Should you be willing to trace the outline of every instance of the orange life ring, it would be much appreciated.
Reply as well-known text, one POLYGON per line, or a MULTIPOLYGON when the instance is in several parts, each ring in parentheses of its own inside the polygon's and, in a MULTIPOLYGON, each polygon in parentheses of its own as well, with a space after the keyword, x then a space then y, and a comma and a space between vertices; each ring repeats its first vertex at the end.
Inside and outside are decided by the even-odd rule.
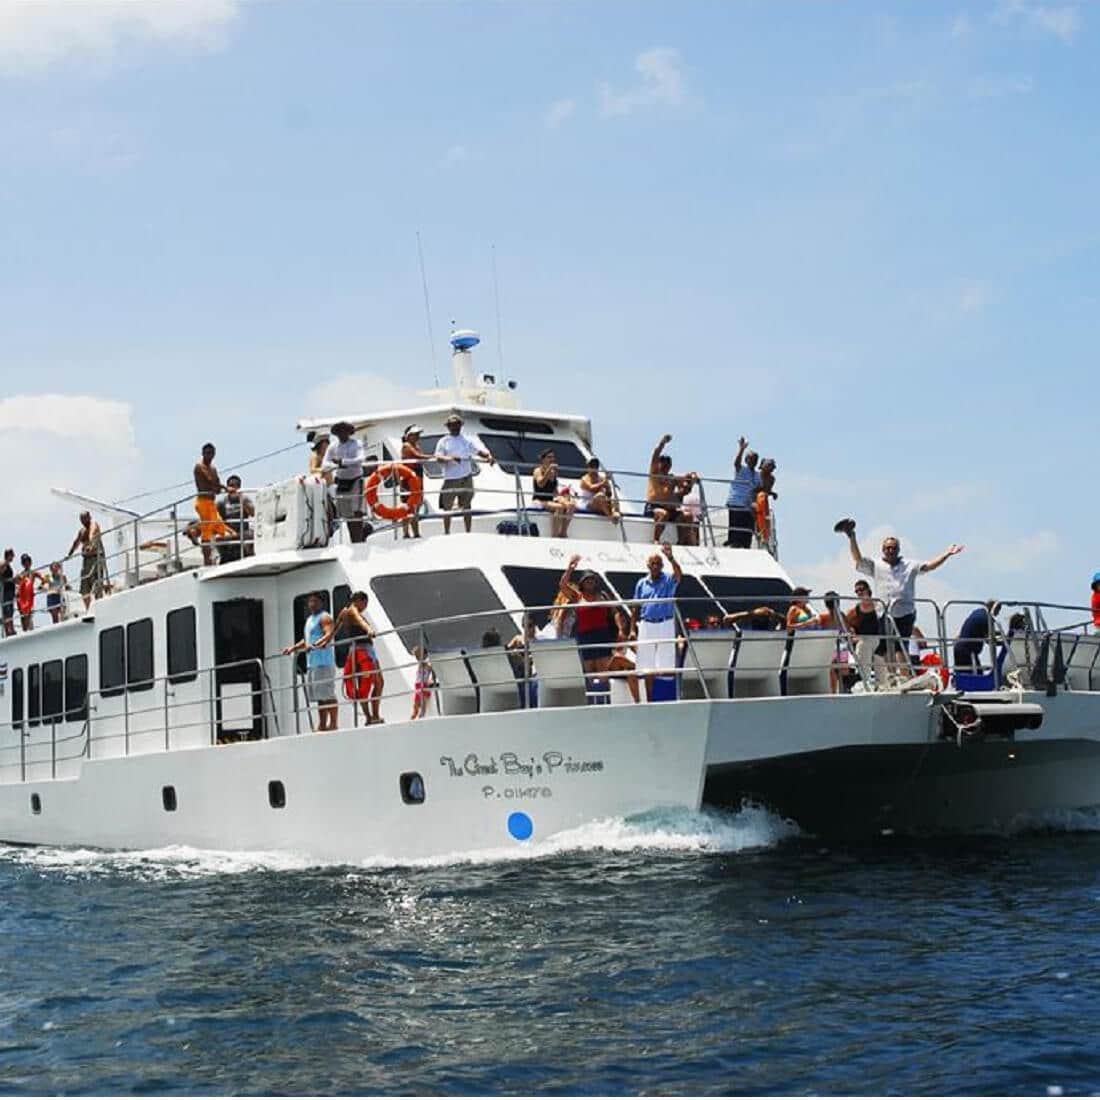
POLYGON ((365 501, 375 515, 381 518, 396 521, 407 519, 416 513, 423 499, 423 490, 421 478, 408 466, 396 463, 387 463, 379 467, 367 480, 364 491, 365 501), (397 476, 407 491, 407 499, 400 506, 391 506, 378 502, 379 488, 383 480, 393 475, 397 476))
POLYGON ((761 542, 767 543, 770 537, 770 507, 768 494, 763 491, 759 491, 756 496, 755 506, 756 532, 761 542))

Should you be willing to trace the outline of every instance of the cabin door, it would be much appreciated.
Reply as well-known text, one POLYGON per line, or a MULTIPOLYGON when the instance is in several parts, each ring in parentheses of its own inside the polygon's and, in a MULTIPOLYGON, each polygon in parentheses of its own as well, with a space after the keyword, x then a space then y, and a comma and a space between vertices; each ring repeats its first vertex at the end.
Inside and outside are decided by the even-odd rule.
POLYGON ((265 710, 268 702, 263 664, 265 650, 263 600, 248 598, 235 599, 213 603, 214 653, 216 667, 214 690, 217 739, 219 743, 244 740, 257 740, 266 737, 265 710))

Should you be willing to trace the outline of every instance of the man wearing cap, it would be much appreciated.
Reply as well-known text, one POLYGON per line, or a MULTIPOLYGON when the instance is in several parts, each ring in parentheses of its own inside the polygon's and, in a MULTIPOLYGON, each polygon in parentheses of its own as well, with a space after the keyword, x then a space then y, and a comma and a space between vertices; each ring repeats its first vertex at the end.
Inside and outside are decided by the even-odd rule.
POLYGON ((338 443, 330 446, 325 454, 321 468, 323 473, 333 472, 334 476, 335 509, 337 517, 346 521, 351 542, 358 543, 364 541, 363 516, 363 465, 367 457, 362 442, 353 435, 354 427, 350 422, 342 421, 332 425, 332 434, 337 437, 338 443))
POLYGON ((448 465, 441 489, 438 506, 443 513, 444 533, 449 535, 451 520, 450 512, 457 505, 463 512, 463 520, 466 533, 470 532, 472 523, 470 510, 474 492, 471 459, 476 456, 492 465, 494 460, 491 454, 478 448, 462 431, 463 419, 457 413, 453 413, 444 421, 448 434, 440 438, 435 449, 435 458, 448 465))

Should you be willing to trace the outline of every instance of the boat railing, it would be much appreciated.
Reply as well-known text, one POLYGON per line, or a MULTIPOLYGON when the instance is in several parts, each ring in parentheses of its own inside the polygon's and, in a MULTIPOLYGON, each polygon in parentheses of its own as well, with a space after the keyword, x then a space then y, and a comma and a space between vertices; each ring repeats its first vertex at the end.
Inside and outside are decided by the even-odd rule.
MULTIPOLYGON (((255 555, 256 547, 256 517, 242 515, 235 534, 203 542, 203 524, 193 512, 193 492, 101 531, 103 549, 91 574, 92 599, 206 564, 225 564, 255 555)), ((416 521, 428 535, 443 531, 445 524, 463 523, 466 516, 490 530, 518 533, 534 531, 549 514, 532 496, 530 473, 511 463, 512 484, 475 486, 477 507, 443 512, 422 502, 416 521)), ((576 485, 584 469, 560 468, 559 473, 574 480, 568 498, 578 504, 573 520, 582 516, 589 525, 580 536, 611 538, 625 543, 653 541, 658 521, 646 514, 648 473, 634 470, 604 470, 612 486, 612 508, 622 519, 583 509, 576 485)), ((723 500, 728 479, 696 477, 698 499, 686 501, 679 517, 665 524, 662 538, 682 545, 719 546, 729 533, 727 508, 710 500, 723 500)), ((86 560, 82 550, 60 559, 68 583, 56 612, 56 621, 81 617, 81 573, 86 560)), ((742 532, 742 541, 778 557, 776 515, 770 509, 765 526, 742 532)), ((407 530, 407 522, 374 519, 367 508, 363 519, 372 526, 368 538, 401 537, 407 530)), ((54 621, 44 586, 36 594, 31 617, 32 629, 54 621)), ((353 541, 346 520, 338 519, 330 508, 329 541, 353 541)), ((401 485, 391 477, 383 488, 384 503, 400 506, 401 485)), ((248 487, 239 491, 250 506, 263 487, 248 487)), ((442 482, 424 486, 435 494, 442 482)), ((45 578, 49 566, 36 570, 45 578)))
MULTIPOLYGON (((839 596, 822 610, 806 609, 815 619, 786 628, 787 597, 768 593, 636 601, 612 597, 583 604, 620 617, 615 639, 588 644, 569 637, 541 638, 533 628, 541 619, 575 613, 579 604, 565 603, 494 608, 389 627, 378 632, 373 645, 385 683, 381 699, 389 722, 399 721, 419 689, 417 646, 435 669, 428 717, 630 701, 648 674, 653 677, 654 703, 685 699, 766 698, 796 695, 994 689, 1100 691, 1100 635, 1087 632, 1090 609, 1073 605, 1007 601, 982 638, 960 638, 955 620, 984 605, 977 601, 915 601, 930 628, 922 639, 905 639, 880 601, 875 601, 876 633, 859 635, 848 623, 845 614, 858 600, 839 596), (636 666, 638 651, 649 643, 623 630, 632 612, 650 606, 671 607, 674 630, 666 644, 666 663, 647 670, 636 666), (955 646, 980 641, 978 658, 959 663, 955 646), (767 617, 784 623, 779 629, 752 629, 767 617), (1016 626, 1005 629, 999 620, 1013 607, 1016 626), (518 633, 506 641, 498 630, 507 621, 518 633), (1070 620, 1059 628, 1048 625, 1056 615, 1070 620)), ((0 726, 0 782, 74 777, 83 759, 164 751, 314 731, 316 706, 306 702, 294 663, 273 683, 270 671, 293 659, 281 653, 157 676, 138 685, 89 690, 83 707, 49 715, 28 708, 21 721, 0 726), (218 689, 232 684, 231 696, 218 689)), ((346 698, 338 702, 341 729, 367 724, 366 706, 346 698)), ((338 637, 335 645, 356 645, 338 637)))

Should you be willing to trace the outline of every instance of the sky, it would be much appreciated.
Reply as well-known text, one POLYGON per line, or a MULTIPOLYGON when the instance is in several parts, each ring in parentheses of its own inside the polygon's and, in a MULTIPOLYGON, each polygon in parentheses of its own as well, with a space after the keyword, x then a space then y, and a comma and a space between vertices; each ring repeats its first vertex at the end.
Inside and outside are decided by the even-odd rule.
MULTIPOLYGON (((449 376, 445 340, 452 323, 482 332, 481 360, 518 379, 525 405, 591 416, 597 452, 608 467, 639 469, 666 430, 676 468, 725 475, 740 435, 778 462, 780 559, 798 583, 849 590, 853 572, 833 521, 852 514, 869 544, 897 532, 909 557, 931 557, 953 541, 968 547, 920 587, 935 599, 1003 597, 1083 603, 1100 560, 1094 483, 1096 425, 1090 389, 1100 325, 1099 5, 1021 0, 974 3, 454 3, 0 0, 0 462, 3 468, 0 542, 44 560, 67 550, 77 510, 47 492, 58 484, 112 500, 186 480, 202 441, 217 441, 221 469, 294 443, 295 420, 416 403, 415 392, 449 376), (436 347, 428 339, 416 237, 423 247, 436 347)), ((253 485, 304 466, 298 451, 248 468, 253 485)))

